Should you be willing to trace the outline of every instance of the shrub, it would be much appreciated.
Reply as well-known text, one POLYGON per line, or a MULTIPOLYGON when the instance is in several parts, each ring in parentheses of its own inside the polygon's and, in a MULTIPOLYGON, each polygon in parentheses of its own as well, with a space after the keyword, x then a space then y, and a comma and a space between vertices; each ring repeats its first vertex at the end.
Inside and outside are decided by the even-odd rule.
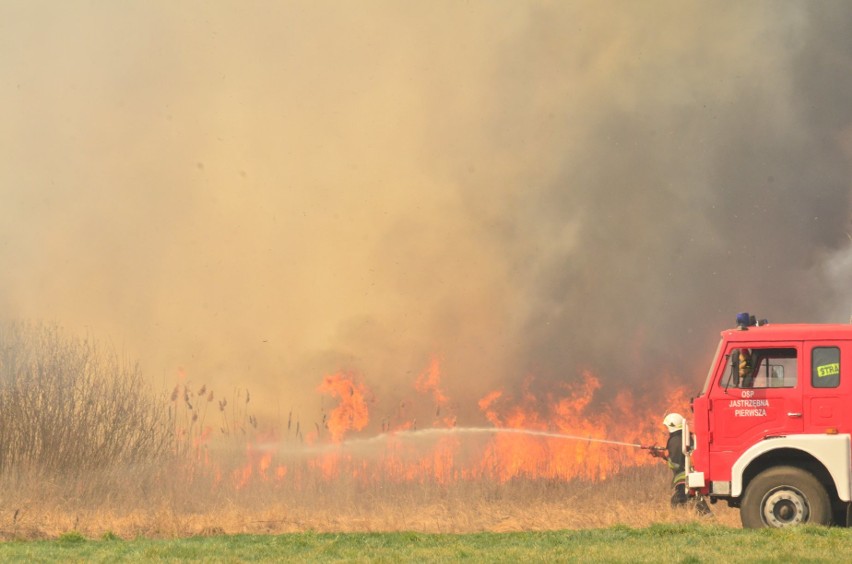
POLYGON ((63 334, 58 328, 37 324, 10 322, 0 324, 0 473, 23 468, 41 474, 81 475, 90 471, 150 461, 168 454, 171 437, 163 405, 149 393, 138 366, 124 361, 111 349, 102 347, 88 338, 82 339, 63 334))

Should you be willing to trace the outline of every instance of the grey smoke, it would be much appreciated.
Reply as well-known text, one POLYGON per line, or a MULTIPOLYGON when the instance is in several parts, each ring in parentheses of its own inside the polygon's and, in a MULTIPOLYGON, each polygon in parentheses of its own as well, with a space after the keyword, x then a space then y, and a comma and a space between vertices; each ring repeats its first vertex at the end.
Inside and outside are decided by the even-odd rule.
POLYGON ((343 368, 361 374, 374 392, 376 418, 434 417, 411 385, 433 356, 441 357, 445 390, 461 418, 480 423, 474 401, 496 386, 517 392, 533 376, 532 390, 551 390, 589 368, 604 381, 604 395, 627 385, 649 394, 663 381, 698 387, 719 332, 743 309, 779 321, 846 321, 849 315, 850 161, 852 154, 852 10, 846 2, 753 2, 741 4, 578 2, 541 5, 495 2, 402 4, 376 1, 349 7, 333 2, 103 5, 7 2, 0 6, 0 119, 0 306, 5 316, 44 320, 102 336, 142 362, 156 384, 172 385, 179 366, 195 384, 252 388, 252 398, 273 415, 296 407, 307 422, 332 404, 314 392, 324 374, 343 368))

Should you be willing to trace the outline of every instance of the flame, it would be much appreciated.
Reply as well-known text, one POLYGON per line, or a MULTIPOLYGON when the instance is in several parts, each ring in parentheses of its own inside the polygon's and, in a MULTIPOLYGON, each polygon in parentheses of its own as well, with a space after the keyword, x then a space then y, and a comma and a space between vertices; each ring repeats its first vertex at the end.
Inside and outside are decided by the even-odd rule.
MULTIPOLYGON (((589 372, 584 372, 581 382, 565 386, 560 396, 540 398, 527 390, 520 403, 512 404, 499 392, 492 392, 481 399, 479 405, 489 421, 497 427, 540 431, 590 439, 609 440, 642 444, 652 443, 660 436, 659 424, 665 405, 675 406, 679 409, 685 406, 685 392, 679 389, 667 394, 660 404, 650 405, 643 409, 636 405, 632 395, 627 391, 618 392, 613 402, 594 404, 595 394, 601 387, 601 381, 589 372)), ((522 434, 507 434, 496 436, 487 450, 488 467, 482 470, 502 482, 521 477, 569 480, 576 478, 601 480, 624 468, 650 463, 647 454, 638 450, 594 441, 573 440, 551 437, 526 436, 522 434)))
POLYGON ((333 442, 341 442, 349 430, 362 430, 370 420, 366 400, 367 390, 363 384, 355 381, 353 376, 340 373, 326 376, 319 388, 319 392, 340 399, 339 404, 332 410, 325 423, 331 435, 333 442))
MULTIPOLYGON (((254 484, 290 484, 296 487, 309 487, 317 481, 352 480, 360 484, 411 483, 449 484, 458 481, 485 480, 502 483, 518 479, 567 481, 577 479, 601 481, 626 468, 657 463, 641 449, 596 441, 614 440, 634 444, 649 444, 665 440, 660 422, 665 413, 672 410, 684 412, 688 406, 686 391, 680 387, 668 388, 649 400, 638 401, 627 388, 619 391, 606 400, 599 397, 604 384, 588 370, 578 380, 544 392, 533 392, 532 377, 517 398, 501 389, 486 392, 477 403, 480 414, 491 428, 455 428, 455 416, 437 417, 433 426, 418 431, 414 420, 404 421, 390 431, 386 419, 381 422, 381 434, 358 438, 351 435, 366 429, 370 419, 368 400, 373 394, 354 374, 337 373, 326 376, 316 390, 336 400, 336 404, 323 418, 324 435, 318 423, 315 431, 302 438, 297 420, 296 435, 283 440, 275 433, 252 432, 245 447, 243 464, 229 471, 209 457, 210 426, 204 427, 193 441, 196 452, 204 446, 204 457, 197 454, 192 463, 206 466, 219 483, 221 476, 229 476, 233 487, 240 490, 254 484)), ((429 397, 438 411, 452 403, 441 387, 441 366, 436 359, 414 381, 414 390, 429 397)), ((247 420, 256 421, 253 416, 243 415, 247 420)), ((287 429, 290 434, 291 421, 288 417, 287 429)))

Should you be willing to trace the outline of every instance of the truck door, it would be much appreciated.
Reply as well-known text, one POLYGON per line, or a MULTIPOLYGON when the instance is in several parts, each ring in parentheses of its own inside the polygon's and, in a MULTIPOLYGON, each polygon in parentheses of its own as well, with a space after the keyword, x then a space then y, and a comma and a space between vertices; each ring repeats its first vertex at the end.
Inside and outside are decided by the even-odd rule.
POLYGON ((847 374, 849 367, 850 342, 834 340, 832 341, 808 341, 805 346, 806 365, 804 392, 804 432, 821 434, 832 429, 836 432, 847 433, 851 431, 849 422, 852 418, 848 404, 844 405, 842 398, 849 398, 852 384, 847 374))
POLYGON ((802 344, 798 342, 745 343, 733 341, 728 343, 725 351, 726 359, 722 364, 710 394, 711 409, 710 416, 711 441, 709 447, 709 453, 714 467, 728 469, 746 448, 767 437, 803 432, 802 381, 802 344))

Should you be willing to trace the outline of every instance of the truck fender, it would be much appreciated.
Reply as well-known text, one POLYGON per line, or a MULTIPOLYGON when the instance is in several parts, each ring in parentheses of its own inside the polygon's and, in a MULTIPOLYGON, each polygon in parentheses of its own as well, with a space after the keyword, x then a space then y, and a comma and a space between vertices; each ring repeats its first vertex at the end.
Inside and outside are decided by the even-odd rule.
POLYGON ((741 496, 743 492, 743 475, 750 464, 760 456, 777 449, 795 449, 809 454, 823 465, 829 473, 834 483, 839 499, 847 502, 851 500, 852 483, 852 441, 849 434, 830 435, 826 434, 803 434, 769 438, 759 442, 748 448, 732 466, 731 496, 735 498, 741 496))

